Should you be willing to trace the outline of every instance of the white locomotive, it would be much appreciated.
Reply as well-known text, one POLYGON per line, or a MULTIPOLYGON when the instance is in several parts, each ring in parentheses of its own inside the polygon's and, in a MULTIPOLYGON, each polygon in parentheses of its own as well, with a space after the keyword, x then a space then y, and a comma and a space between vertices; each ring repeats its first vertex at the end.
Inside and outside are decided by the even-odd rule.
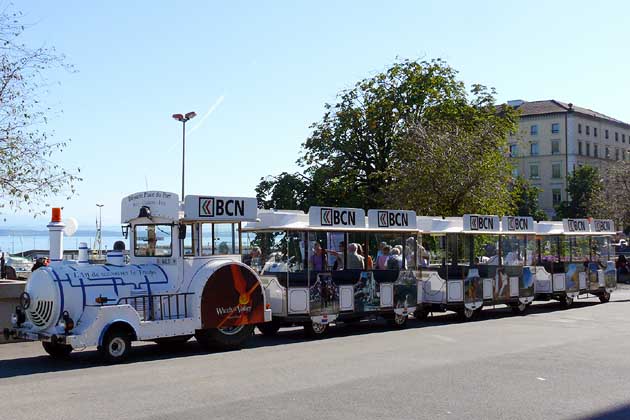
POLYGON ((63 224, 59 209, 53 209, 52 221, 48 226, 50 234, 50 266, 36 269, 28 282, 12 320, 13 328, 3 332, 10 337, 42 341, 45 350, 54 357, 68 355, 73 349, 97 346, 103 357, 110 362, 120 361, 127 357, 132 341, 138 340, 162 343, 185 342, 194 335, 203 347, 231 348, 239 346, 252 334, 255 325, 272 320, 259 276, 241 261, 240 227, 243 221, 256 221, 257 207, 256 198, 243 198, 187 195, 182 204, 175 193, 148 191, 127 196, 122 200, 121 217, 124 231, 130 242, 130 261, 126 263, 120 246, 109 252, 107 264, 88 264, 86 250, 82 250, 78 261, 63 261, 63 224))

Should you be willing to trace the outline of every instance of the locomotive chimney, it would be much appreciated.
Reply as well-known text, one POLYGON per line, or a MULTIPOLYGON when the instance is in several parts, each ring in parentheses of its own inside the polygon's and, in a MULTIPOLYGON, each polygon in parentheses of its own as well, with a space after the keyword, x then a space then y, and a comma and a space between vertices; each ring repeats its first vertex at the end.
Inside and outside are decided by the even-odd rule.
POLYGON ((87 264, 88 262, 88 248, 87 243, 83 242, 79 242, 78 255, 78 263, 81 264, 87 264))
POLYGON ((49 230, 49 257, 51 262, 57 262, 63 260, 63 230, 66 225, 62 222, 61 213, 61 208, 52 208, 52 215, 51 220, 47 227, 49 230))

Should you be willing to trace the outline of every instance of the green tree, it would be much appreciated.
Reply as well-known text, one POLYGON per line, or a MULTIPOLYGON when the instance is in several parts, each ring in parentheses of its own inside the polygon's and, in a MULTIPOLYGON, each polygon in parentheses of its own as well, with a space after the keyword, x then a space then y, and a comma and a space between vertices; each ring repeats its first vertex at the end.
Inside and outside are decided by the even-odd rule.
POLYGON ((630 162, 623 160, 610 165, 604 172, 604 189, 603 202, 602 206, 607 210, 608 217, 613 218, 618 229, 630 233, 630 162))
POLYGON ((556 215, 557 219, 568 218, 605 217, 605 211, 602 206, 604 186, 603 180, 597 168, 586 165, 577 168, 567 176, 567 188, 568 200, 561 203, 556 208, 556 215))
MULTIPOLYGON (((422 173, 423 178, 409 178, 399 169, 403 167, 410 169, 415 161, 417 151, 408 142, 419 132, 417 127, 429 127, 433 130, 453 127, 450 140, 456 135, 478 145, 482 144, 484 160, 489 154, 497 158, 494 162, 482 160, 476 166, 492 171, 493 164, 508 165, 506 160, 501 158, 508 131, 514 128, 516 113, 510 108, 504 108, 498 114, 494 102, 494 93, 479 85, 474 85, 470 93, 457 77, 457 72, 440 59, 429 61, 404 60, 396 62, 387 70, 357 83, 353 88, 342 91, 335 105, 326 104, 323 118, 311 126, 313 132, 302 145, 304 153, 298 162, 304 169, 304 176, 310 186, 307 190, 308 202, 324 205, 339 205, 372 208, 406 204, 411 208, 424 209, 422 195, 415 190, 428 187, 437 173, 422 173), (502 141, 493 143, 496 147, 491 154, 480 136, 491 135, 494 140, 500 137, 502 141), (407 201, 408 196, 416 199, 407 201)), ((267 198, 272 197, 274 188, 290 187, 291 182, 279 182, 277 177, 271 184, 263 180, 264 184, 259 186, 267 198)), ((446 159, 458 157, 456 143, 450 143, 446 159)), ((296 190, 294 196, 300 196, 302 190, 296 190)), ((452 180, 456 175, 452 173, 446 175, 452 180)), ((498 200, 503 196, 493 195, 498 200)))
POLYGON ((538 221, 545 220, 547 216, 540 206, 538 196, 542 190, 539 188, 534 186, 524 178, 519 176, 512 181, 510 188, 512 203, 512 214, 519 216, 529 216, 538 221))
POLYGON ((38 213, 46 203, 47 199, 60 194, 72 195, 75 191, 75 183, 80 180, 78 172, 68 171, 53 161, 53 155, 68 146, 66 141, 57 142, 52 140, 53 133, 46 130, 47 119, 54 111, 39 100, 47 87, 45 74, 49 69, 59 67, 70 70, 63 57, 50 48, 30 48, 21 42, 21 36, 25 28, 21 22, 21 14, 4 9, 0 14, 0 208, 26 209, 31 213, 38 213))

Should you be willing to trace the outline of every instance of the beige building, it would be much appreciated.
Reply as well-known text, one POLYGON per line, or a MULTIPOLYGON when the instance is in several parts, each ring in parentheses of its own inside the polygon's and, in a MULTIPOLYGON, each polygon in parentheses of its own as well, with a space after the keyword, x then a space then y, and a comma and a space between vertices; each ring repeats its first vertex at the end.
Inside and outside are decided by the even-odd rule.
POLYGON ((507 103, 522 112, 518 131, 509 137, 510 154, 514 160, 515 165, 514 176, 519 175, 529 180, 533 185, 543 189, 538 198, 542 207, 551 217, 555 214, 554 207, 562 201, 567 199, 566 188, 566 174, 572 172, 577 167, 587 164, 602 169, 607 165, 617 160, 630 160, 630 124, 615 119, 591 110, 554 100, 532 101, 515 100, 507 103))

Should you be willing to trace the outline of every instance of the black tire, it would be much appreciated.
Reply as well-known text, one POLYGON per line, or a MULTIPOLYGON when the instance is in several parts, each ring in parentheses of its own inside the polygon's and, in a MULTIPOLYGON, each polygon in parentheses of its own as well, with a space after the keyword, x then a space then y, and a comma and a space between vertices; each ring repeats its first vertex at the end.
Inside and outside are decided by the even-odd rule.
POLYGON ((132 338, 130 334, 122 328, 114 328, 107 331, 103 339, 102 344, 97 348, 103 360, 108 363, 120 363, 126 360, 130 352, 132 338))
POLYGON ((280 322, 276 320, 272 320, 271 322, 262 323, 257 325, 258 330, 260 331, 262 335, 267 336, 275 336, 281 327, 281 323, 280 322))
POLYGON ((160 347, 167 349, 176 348, 184 344, 192 338, 192 335, 186 335, 184 336, 180 336, 168 337, 160 338, 153 341, 160 347))
POLYGON ((512 312, 515 314, 520 315, 524 315, 527 311, 529 304, 519 302, 512 305, 511 304, 512 312))
POLYGON ((574 300, 573 298, 568 295, 564 295, 561 299, 561 302, 564 308, 567 309, 573 306, 574 300))
POLYGON ((196 332, 195 336, 201 347, 207 350, 234 350, 242 347, 243 343, 253 335, 254 327, 253 323, 232 328, 199 330, 196 332))
POLYGON ((329 324, 316 324, 312 322, 308 322, 304 324, 304 329, 305 335, 309 338, 320 338, 326 335, 329 329, 329 324))
POLYGON ((68 357, 73 350, 72 346, 68 345, 49 342, 41 342, 44 349, 52 358, 57 359, 63 359, 68 357))
POLYGON ((457 312, 458 317, 461 321, 465 321, 465 322, 473 320, 477 314, 476 310, 470 309, 463 307, 465 308, 458 309, 457 312))
POLYGON ((405 315, 399 315, 394 313, 394 314, 389 316, 386 318, 389 326, 396 329, 401 329, 405 328, 407 323, 408 317, 405 315))
POLYGON ((611 293, 607 291, 604 291, 603 293, 598 296, 601 303, 605 303, 609 302, 611 297, 611 293))

